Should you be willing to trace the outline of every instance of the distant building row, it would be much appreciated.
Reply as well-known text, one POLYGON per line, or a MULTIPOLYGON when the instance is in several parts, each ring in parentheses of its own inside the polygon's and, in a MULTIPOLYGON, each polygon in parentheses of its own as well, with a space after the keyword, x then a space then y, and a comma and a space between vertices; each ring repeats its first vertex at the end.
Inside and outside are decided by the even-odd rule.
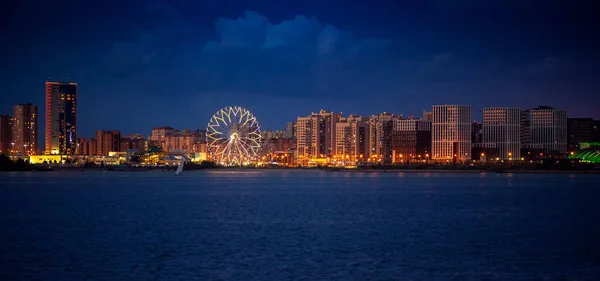
POLYGON ((576 150, 578 142, 600 141, 600 122, 592 119, 578 118, 567 119, 566 111, 545 106, 526 110, 506 107, 488 107, 481 110, 483 123, 472 122, 471 107, 466 105, 436 105, 420 119, 414 118, 404 118, 400 115, 384 113, 367 117, 352 115, 343 118, 340 114, 323 110, 305 117, 298 117, 297 123, 288 123, 284 136, 296 138, 295 154, 298 165, 309 165, 335 161, 348 162, 372 161, 390 163, 429 159, 437 161, 459 161, 492 159, 497 160, 518 160, 540 156, 564 154, 576 150))
MULTIPOLYGON (((77 84, 66 82, 46 82, 45 93, 45 102, 46 102, 44 114, 45 120, 44 129, 45 137, 45 154, 74 154, 77 142, 76 129, 77 122, 76 121, 76 102, 77 84)), ((38 107, 29 103, 25 103, 13 106, 13 118, 6 115, 0 116, 0 153, 9 154, 24 155, 37 154, 39 147, 37 140, 38 126, 38 107)))

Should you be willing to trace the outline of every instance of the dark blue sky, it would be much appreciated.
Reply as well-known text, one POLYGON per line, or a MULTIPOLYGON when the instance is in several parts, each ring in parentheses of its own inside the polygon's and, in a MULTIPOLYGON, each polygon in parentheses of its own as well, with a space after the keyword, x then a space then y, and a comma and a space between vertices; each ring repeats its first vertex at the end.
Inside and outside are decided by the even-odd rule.
POLYGON ((433 104, 455 103, 473 105, 475 119, 479 119, 478 109, 485 106, 514 106, 526 108, 541 105, 551 105, 568 110, 571 117, 600 117, 599 103, 600 85, 600 22, 592 1, 450 0, 390 1, 276 1, 224 0, 206 1, 184 0, 162 1, 71 0, 43 1, 8 1, 0 18, 0 58, 2 62, 0 113, 11 113, 13 103, 32 102, 43 108, 44 82, 50 77, 54 80, 70 79, 79 83, 78 119, 80 136, 91 136, 96 129, 119 129, 124 133, 139 132, 147 135, 152 127, 168 125, 178 128, 204 128, 215 110, 228 105, 243 105, 256 115, 264 128, 273 129, 284 128, 286 122, 321 109, 368 115, 384 111, 418 116, 433 104))

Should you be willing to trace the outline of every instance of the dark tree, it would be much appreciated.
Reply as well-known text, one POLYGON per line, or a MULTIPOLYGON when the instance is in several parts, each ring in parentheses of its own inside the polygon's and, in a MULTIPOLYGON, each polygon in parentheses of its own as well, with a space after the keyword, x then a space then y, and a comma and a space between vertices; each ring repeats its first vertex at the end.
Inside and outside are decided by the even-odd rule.
POLYGON ((6 171, 14 169, 13 168, 14 164, 11 159, 7 156, 3 154, 1 155, 0 156, 0 170, 6 171))
POLYGON ((14 164, 14 170, 21 171, 27 170, 28 168, 28 163, 27 163, 21 158, 18 158, 14 164))

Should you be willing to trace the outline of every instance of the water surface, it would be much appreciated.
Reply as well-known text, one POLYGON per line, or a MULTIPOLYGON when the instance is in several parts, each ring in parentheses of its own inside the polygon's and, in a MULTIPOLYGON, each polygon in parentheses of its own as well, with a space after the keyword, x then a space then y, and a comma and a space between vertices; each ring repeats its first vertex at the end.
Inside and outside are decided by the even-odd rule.
POLYGON ((242 172, 214 170, 184 173, 181 177, 168 172, 74 172, 0 173, 0 280, 367 280, 596 280, 600 272, 600 175, 506 174, 455 174, 371 173, 303 171, 256 171, 242 172))

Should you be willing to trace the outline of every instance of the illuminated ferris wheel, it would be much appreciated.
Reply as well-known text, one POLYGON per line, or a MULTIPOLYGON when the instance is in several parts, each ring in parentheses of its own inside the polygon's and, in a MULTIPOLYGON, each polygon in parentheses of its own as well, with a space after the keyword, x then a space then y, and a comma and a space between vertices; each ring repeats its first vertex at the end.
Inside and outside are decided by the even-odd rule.
POLYGON ((261 138, 260 128, 256 117, 248 110, 238 106, 222 108, 213 115, 208 124, 207 133, 207 138, 208 150, 210 154, 216 162, 226 165, 246 165, 256 158, 260 148, 261 138))

